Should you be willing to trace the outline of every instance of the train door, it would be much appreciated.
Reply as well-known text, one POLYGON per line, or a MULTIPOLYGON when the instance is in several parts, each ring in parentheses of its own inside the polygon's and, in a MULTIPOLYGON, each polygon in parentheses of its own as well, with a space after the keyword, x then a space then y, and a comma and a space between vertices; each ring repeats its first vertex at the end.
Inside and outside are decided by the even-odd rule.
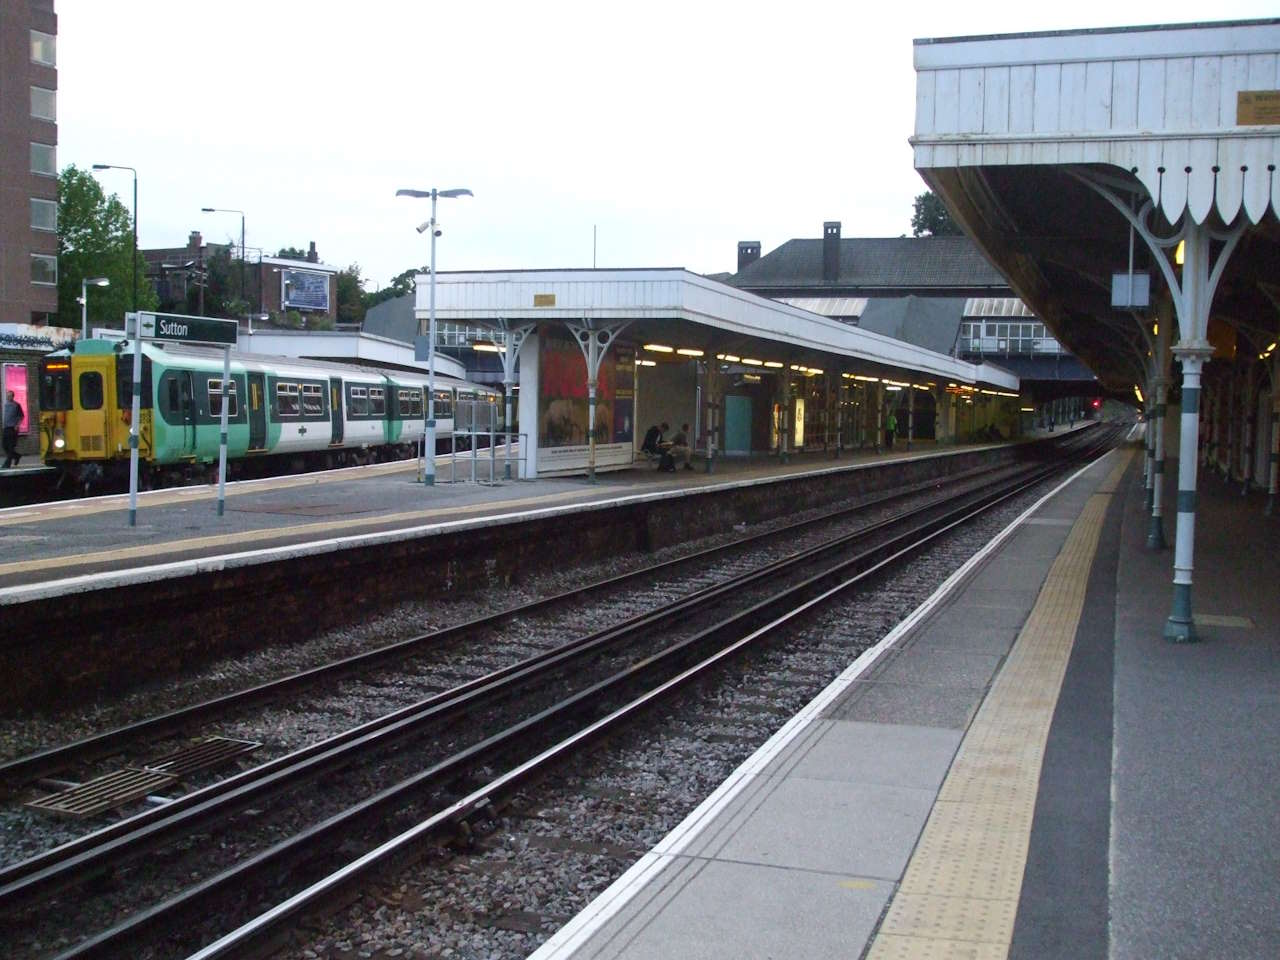
POLYGON ((343 382, 341 378, 334 378, 330 377, 329 382, 332 431, 330 444, 334 446, 343 444, 344 434, 344 418, 342 400, 343 382))
POLYGON ((194 375, 192 371, 178 371, 176 375, 176 384, 179 395, 178 404, 183 429, 182 450, 183 455, 193 455, 196 449, 197 439, 197 431, 194 386, 194 375))
POLYGON ((265 450, 266 442, 265 375, 260 372, 248 372, 248 386, 247 407, 249 430, 249 439, 248 450, 252 452, 265 450))
POLYGON ((77 399, 76 411, 77 415, 76 434, 81 455, 87 458, 103 458, 106 453, 106 422, 105 379, 101 363, 95 363, 93 368, 83 365, 77 365, 78 375, 76 379, 77 399))

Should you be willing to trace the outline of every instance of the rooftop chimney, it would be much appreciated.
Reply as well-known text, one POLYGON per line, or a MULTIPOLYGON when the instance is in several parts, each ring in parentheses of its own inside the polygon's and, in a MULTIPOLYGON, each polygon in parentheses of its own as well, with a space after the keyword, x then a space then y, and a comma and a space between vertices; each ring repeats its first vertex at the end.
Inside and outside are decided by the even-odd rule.
MULTIPOLYGON (((314 263, 319 263, 315 242, 311 240, 307 257, 307 262, 314 263)), ((837 235, 838 233, 838 224, 837 226, 837 235)))
POLYGON ((194 251, 199 251, 203 245, 203 239, 201 233, 198 231, 191 231, 188 240, 188 249, 194 251))
POLYGON ((758 260, 760 256, 760 241, 740 241, 738 245, 737 268, 737 272, 740 272, 748 266, 758 260))
POLYGON ((837 221, 824 222, 823 235, 823 283, 835 283, 839 280, 840 266, 840 251, 841 223, 837 221))

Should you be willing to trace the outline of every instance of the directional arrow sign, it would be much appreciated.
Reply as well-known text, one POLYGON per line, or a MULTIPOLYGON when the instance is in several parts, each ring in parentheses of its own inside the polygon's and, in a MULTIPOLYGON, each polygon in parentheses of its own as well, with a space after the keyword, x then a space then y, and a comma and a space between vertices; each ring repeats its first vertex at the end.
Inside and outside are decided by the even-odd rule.
POLYGON ((171 314, 141 312, 138 316, 141 339, 162 340, 195 344, 236 345, 239 325, 237 321, 171 314))

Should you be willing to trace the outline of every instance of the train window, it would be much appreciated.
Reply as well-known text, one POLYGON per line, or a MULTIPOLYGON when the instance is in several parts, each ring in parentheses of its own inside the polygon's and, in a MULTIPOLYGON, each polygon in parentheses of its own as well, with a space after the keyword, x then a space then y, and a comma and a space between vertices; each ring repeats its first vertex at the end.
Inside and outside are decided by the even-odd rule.
POLYGON ((79 395, 81 408, 87 410, 96 410, 102 408, 104 401, 103 378, 100 372, 93 371, 81 373, 79 380, 79 395))
POLYGON ((323 391, 319 384, 303 384, 301 388, 302 396, 302 411, 304 415, 313 416, 324 414, 323 391))
POLYGON ((277 414, 282 417, 294 417, 299 415, 299 386, 295 383, 285 383, 277 382, 276 388, 277 414))
POLYGON ((434 415, 437 419, 448 418, 452 418, 453 414, 453 400, 451 391, 446 390, 442 391, 436 391, 434 395, 434 415))
POLYGON ((367 416, 368 412, 368 400, 366 388, 354 386, 350 388, 348 400, 348 414, 352 417, 360 417, 367 416))
POLYGON ((422 394, 420 390, 402 389, 398 391, 398 408, 400 417, 422 416, 422 394))
MULTIPOLYGON (((220 418, 222 409, 222 379, 209 379, 207 385, 210 409, 210 415, 215 418, 220 418)), ((232 378, 229 382, 229 399, 228 417, 234 419, 239 414, 237 382, 232 378)))
POLYGON ((369 413, 374 416, 382 417, 386 414, 384 388, 378 387, 370 387, 368 391, 369 397, 369 413))
POLYGON ((71 378, 69 361, 48 361, 42 366, 39 389, 40 410, 45 411, 64 411, 72 408, 71 392, 71 378))

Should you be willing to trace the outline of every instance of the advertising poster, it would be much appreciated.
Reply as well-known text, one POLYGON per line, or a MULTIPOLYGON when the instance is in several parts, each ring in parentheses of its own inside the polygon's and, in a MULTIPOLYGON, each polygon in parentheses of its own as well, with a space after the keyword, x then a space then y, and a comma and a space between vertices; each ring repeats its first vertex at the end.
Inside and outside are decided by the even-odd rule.
POLYGON ((8 391, 12 391, 17 402, 23 409, 23 418, 18 431, 20 435, 25 435, 29 432, 30 418, 30 405, 28 395, 27 369, 25 364, 17 363, 5 363, 3 367, 3 394, 0 394, 0 403, 7 399, 8 391))
MULTIPOLYGON (((545 449, 588 445, 589 413, 586 361, 580 348, 570 335, 561 327, 547 327, 540 330, 539 446, 545 449)), ((626 348, 626 358, 616 345, 607 353, 600 366, 597 390, 595 439, 598 445, 630 441, 634 428, 632 411, 634 407, 634 348, 626 348), (618 391, 622 380, 622 394, 618 391)))

